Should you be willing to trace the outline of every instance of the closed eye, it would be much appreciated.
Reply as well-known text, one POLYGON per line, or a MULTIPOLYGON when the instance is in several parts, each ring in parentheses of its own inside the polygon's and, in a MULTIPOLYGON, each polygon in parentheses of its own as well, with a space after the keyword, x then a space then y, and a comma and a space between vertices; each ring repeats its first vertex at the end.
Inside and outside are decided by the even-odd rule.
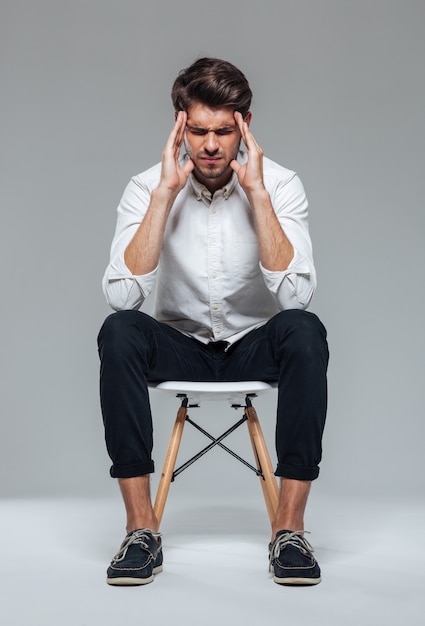
POLYGON ((222 129, 218 129, 214 132, 218 135, 226 135, 231 134, 234 132, 235 128, 220 128, 222 129))
POLYGON ((186 126, 186 128, 191 134, 199 136, 204 136, 211 132, 212 132, 219 136, 228 135, 232 134, 235 130, 236 127, 225 127, 212 130, 204 129, 206 128, 186 126))

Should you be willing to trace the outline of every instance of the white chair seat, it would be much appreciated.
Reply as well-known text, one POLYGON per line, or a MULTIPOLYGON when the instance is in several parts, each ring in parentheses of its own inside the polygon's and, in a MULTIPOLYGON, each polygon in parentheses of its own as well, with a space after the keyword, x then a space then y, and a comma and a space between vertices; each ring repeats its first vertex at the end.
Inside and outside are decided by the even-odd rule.
POLYGON ((152 389, 156 389, 173 395, 174 397, 179 394, 186 394, 190 403, 194 403, 199 402, 201 398, 205 400, 226 400, 232 403, 236 403, 243 402, 247 394, 255 394, 256 396, 277 388, 277 383, 268 383, 261 381, 214 382, 174 381, 166 381, 158 384, 153 383, 148 386, 152 389))

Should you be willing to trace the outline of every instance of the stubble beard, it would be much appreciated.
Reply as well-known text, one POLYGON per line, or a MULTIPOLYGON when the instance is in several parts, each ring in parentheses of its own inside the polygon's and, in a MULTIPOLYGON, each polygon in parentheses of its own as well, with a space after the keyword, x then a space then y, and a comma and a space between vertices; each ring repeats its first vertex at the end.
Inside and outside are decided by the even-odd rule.
POLYGON ((201 167, 198 163, 194 161, 195 169, 200 174, 205 178, 210 179, 216 179, 222 176, 228 171, 229 167, 229 163, 225 164, 222 168, 212 167, 201 167))
MULTIPOLYGON (((193 159, 192 152, 185 142, 185 147, 187 155, 191 158, 194 164, 194 169, 203 177, 211 180, 220 178, 230 170, 230 162, 236 159, 240 146, 240 142, 236 149, 234 154, 227 163, 220 168, 216 168, 215 166, 207 167, 202 167, 199 163, 200 159, 193 159)), ((203 157, 206 154, 201 153, 203 157)), ((219 156, 218 154, 213 156, 219 156)))

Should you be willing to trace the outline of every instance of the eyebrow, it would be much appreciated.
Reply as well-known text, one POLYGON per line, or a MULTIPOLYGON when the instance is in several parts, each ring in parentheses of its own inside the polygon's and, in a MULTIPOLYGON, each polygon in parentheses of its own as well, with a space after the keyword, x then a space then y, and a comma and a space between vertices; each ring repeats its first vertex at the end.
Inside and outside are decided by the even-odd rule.
POLYGON ((206 128, 201 126, 186 124, 186 125, 189 130, 193 130, 209 132, 213 132, 227 130, 233 130, 236 128, 236 124, 234 125, 229 125, 221 126, 217 128, 213 129, 214 128, 208 129, 206 128))

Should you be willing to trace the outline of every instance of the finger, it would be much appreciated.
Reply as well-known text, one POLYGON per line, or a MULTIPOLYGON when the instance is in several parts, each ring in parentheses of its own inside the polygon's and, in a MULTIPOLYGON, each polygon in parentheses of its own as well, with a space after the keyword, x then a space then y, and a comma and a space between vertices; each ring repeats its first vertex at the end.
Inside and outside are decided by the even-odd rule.
POLYGON ((190 159, 189 158, 185 164, 184 163, 183 170, 188 177, 194 167, 194 164, 192 160, 190 159))
POLYGON ((253 141, 253 136, 251 132, 247 123, 243 120, 241 120, 242 136, 242 137, 244 141, 248 148, 248 144, 253 141))
POLYGON ((234 117, 241 134, 243 140, 245 141, 245 136, 244 138, 245 132, 244 123, 243 118, 240 112, 236 111, 234 114, 234 117))
POLYGON ((244 142, 249 152, 250 151, 257 151, 262 156, 263 152, 249 128, 248 124, 245 122, 243 122, 244 132, 242 136, 244 142))
POLYGON ((179 112, 176 118, 175 122, 165 145, 164 152, 174 151, 181 124, 181 117, 179 112))
POLYGON ((188 114, 184 111, 179 111, 179 113, 176 122, 177 120, 178 125, 176 139, 176 143, 180 149, 181 144, 182 144, 186 127, 187 115, 188 114))
POLYGON ((242 138, 245 144, 249 151, 255 148, 257 144, 256 143, 250 130, 248 124, 244 121, 242 119, 241 126, 241 132, 242 138))
POLYGON ((238 162, 238 161, 234 159, 229 164, 233 171, 235 171, 237 175, 242 166, 238 162))
POLYGON ((243 122, 243 119, 242 115, 239 111, 235 111, 234 113, 234 117, 236 122, 240 129, 243 122))
POLYGON ((167 147, 174 153, 179 150, 182 140, 182 126, 185 127, 182 124, 182 116, 180 111, 176 117, 176 120, 172 131, 170 135, 169 140, 167 147))

